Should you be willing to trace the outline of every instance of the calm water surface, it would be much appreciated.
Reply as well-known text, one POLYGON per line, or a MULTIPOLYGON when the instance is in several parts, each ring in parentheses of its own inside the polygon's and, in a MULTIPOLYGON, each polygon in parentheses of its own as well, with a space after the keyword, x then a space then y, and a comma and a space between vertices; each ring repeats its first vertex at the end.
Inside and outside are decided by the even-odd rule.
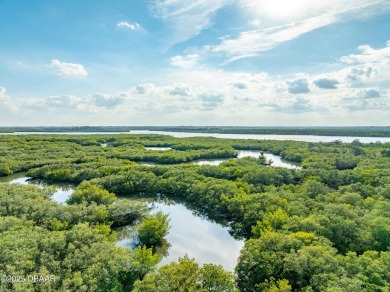
POLYGON ((354 139, 359 139, 361 143, 390 142, 390 137, 365 137, 329 136, 305 135, 293 135, 249 134, 229 134, 207 133, 176 132, 162 131, 134 130, 127 132, 26 132, 4 133, 0 133, 0 135, 75 135, 91 135, 130 134, 153 134, 168 135, 179 138, 190 137, 214 137, 219 138, 242 139, 267 140, 286 140, 310 142, 331 142, 337 140, 341 140, 342 142, 351 143, 354 139))
MULTIPOLYGON (((159 201, 155 201, 149 198, 147 201, 155 213, 159 210, 169 214, 171 228, 164 246, 157 251, 164 256, 159 265, 163 265, 182 257, 187 253, 191 258, 195 258, 198 263, 212 263, 221 265, 228 270, 233 271, 237 261, 240 251, 244 244, 244 241, 236 240, 230 235, 227 228, 221 225, 196 215, 182 204, 177 204, 172 201, 167 202, 159 201)), ((134 247, 135 243, 135 238, 137 230, 135 226, 125 226, 116 230, 118 234, 118 240, 117 245, 127 247, 134 247)), ((40 186, 49 185, 42 181, 32 180, 23 173, 14 175, 0 178, 0 182, 15 184, 35 184, 40 186)), ((56 190, 51 198, 55 201, 64 204, 67 199, 74 191, 74 187, 66 186, 59 184, 51 184, 56 190)), ((144 198, 137 199, 137 201, 145 202, 144 198)))
POLYGON ((143 147, 147 150, 161 151, 165 151, 172 150, 172 148, 168 147, 143 147))
POLYGON ((9 176, 0 178, 0 182, 14 184, 21 184, 25 185, 28 184, 32 184, 37 185, 42 187, 45 186, 50 186, 55 188, 55 190, 52 196, 51 195, 51 199, 59 203, 64 204, 69 197, 73 193, 75 186, 70 185, 66 184, 50 184, 44 181, 40 180, 31 180, 31 177, 27 177, 26 178, 25 173, 21 173, 9 176))
MULTIPOLYGON (((268 161, 272 159, 272 163, 271 166, 278 167, 282 167, 292 169, 300 169, 299 163, 296 163, 284 160, 279 156, 275 155, 271 153, 264 153, 264 155, 268 161)), ((237 158, 250 157, 259 158, 261 151, 245 150, 238 150, 239 154, 238 154, 237 158)), ((228 159, 207 159, 209 160, 204 160, 196 161, 193 163, 200 165, 218 165, 225 161, 230 160, 228 159)))
POLYGON ((363 143, 374 143, 378 141, 381 142, 390 142, 390 137, 357 137, 335 136, 327 136, 305 135, 275 135, 253 134, 229 134, 207 133, 201 133, 179 132, 157 131, 142 131, 134 130, 129 133, 132 134, 153 134, 168 135, 179 138, 194 137, 213 137, 218 138, 241 139, 268 140, 281 140, 279 141, 288 140, 296 141, 313 142, 331 142, 336 140, 340 140, 343 142, 350 143, 356 139, 363 143))
MULTIPOLYGON (((175 261, 180 257, 182 257, 187 253, 190 258, 195 258, 199 264, 212 263, 221 265, 229 271, 233 271, 240 253, 240 251, 244 244, 244 241, 234 239, 229 233, 227 228, 203 218, 195 215, 183 205, 170 202, 170 204, 160 201, 149 204, 154 207, 153 212, 160 210, 165 213, 169 213, 170 223, 171 228, 166 238, 167 243, 159 251, 165 255, 159 265, 163 265, 175 261)), ((125 227, 117 230, 118 234, 118 245, 126 247, 134 247, 135 243, 136 228, 132 227, 125 227)))

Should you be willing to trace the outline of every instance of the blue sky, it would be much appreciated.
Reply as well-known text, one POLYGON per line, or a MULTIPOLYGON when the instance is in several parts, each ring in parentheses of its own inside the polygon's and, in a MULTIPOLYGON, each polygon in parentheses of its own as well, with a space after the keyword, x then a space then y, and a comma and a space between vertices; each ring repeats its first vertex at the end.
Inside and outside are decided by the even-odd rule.
POLYGON ((390 0, 377 1, 357 0, 223 0, 98 0, 36 0, 32 1, 12 0, 0 0, 0 126, 57 125, 158 125, 317 126, 390 125, 390 0))

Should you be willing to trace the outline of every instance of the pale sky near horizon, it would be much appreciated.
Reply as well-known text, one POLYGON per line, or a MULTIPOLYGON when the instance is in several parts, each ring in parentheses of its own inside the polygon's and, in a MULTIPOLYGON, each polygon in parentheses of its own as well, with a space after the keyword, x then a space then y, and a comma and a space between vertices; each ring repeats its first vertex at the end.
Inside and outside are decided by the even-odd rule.
POLYGON ((143 125, 218 125, 241 126, 333 126, 390 125, 390 0, 377 1, 359 0, 170 0, 33 0, 0 0, 0 126, 143 125))

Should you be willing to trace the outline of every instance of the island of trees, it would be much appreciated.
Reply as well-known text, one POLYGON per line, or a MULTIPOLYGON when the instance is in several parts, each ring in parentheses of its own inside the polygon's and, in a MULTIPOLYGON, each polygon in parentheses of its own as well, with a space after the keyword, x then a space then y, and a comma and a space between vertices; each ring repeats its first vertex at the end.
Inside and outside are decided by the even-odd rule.
POLYGON ((363 144, 356 140, 349 144, 336 141, 329 143, 312 143, 288 141, 265 141, 206 138, 176 138, 158 135, 1 135, 0 140, 0 177, 21 173, 36 180, 73 183, 78 186, 65 205, 51 200, 53 189, 36 186, 0 183, 0 275, 18 276, 37 275, 54 275, 55 281, 32 282, 3 277, 0 290, 13 291, 390 291, 390 143, 377 143, 363 144), (233 274, 214 264, 200 265, 187 256, 169 264, 157 267, 161 258, 155 251, 169 231, 169 220, 164 213, 151 213, 146 204, 130 200, 120 200, 117 196, 135 197, 139 195, 155 197, 162 194, 168 198, 184 201, 187 207, 219 223, 228 225, 232 236, 246 240, 233 274), (289 169, 265 165, 263 158, 249 158, 236 159, 237 150, 255 150, 269 152, 300 164, 301 169, 289 169), (133 249, 116 246, 115 227, 137 224, 139 245, 133 249), (197 159, 224 158, 224 162, 216 166, 191 164, 197 159), (144 147, 171 147, 168 151, 149 151, 144 147))

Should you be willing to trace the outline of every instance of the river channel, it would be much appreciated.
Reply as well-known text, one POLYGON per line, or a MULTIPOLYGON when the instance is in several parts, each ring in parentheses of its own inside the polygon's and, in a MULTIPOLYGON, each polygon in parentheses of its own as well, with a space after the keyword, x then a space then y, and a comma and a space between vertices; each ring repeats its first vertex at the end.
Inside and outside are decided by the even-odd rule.
MULTIPOLYGON (((282 167, 292 169, 300 169, 299 163, 291 162, 292 161, 283 160, 280 156, 274 155, 275 154, 265 152, 264 155, 266 157, 267 161, 271 163, 271 166, 276 167, 282 167)), ((260 154, 261 155, 260 151, 246 150, 238 150, 238 154, 237 158, 251 157, 255 158, 259 158, 260 154)), ((230 159, 208 159, 206 160, 202 160, 194 161, 193 163, 200 165, 218 165, 223 162, 228 160, 230 159)))
MULTIPOLYGON (((145 202, 152 208, 152 213, 160 210, 165 213, 169 213, 170 223, 171 228, 169 233, 166 238, 166 243, 157 251, 164 257, 159 265, 162 265, 178 259, 178 257, 182 257, 187 253, 190 258, 195 258, 198 263, 212 263, 221 265, 226 269, 230 271, 234 270, 240 251, 244 244, 244 241, 235 239, 228 233, 228 228, 207 219, 199 216, 187 208, 184 204, 171 201, 158 200, 152 199, 138 198, 134 200, 145 202)), ((52 199, 58 203, 65 204, 66 200, 73 192, 76 186, 63 184, 50 184, 41 180, 32 180, 23 173, 0 178, 0 182, 15 184, 35 184, 41 186, 50 186, 54 188, 52 199)), ((125 247, 134 248, 135 244, 136 227, 132 226, 126 226, 116 230, 118 234, 118 240, 117 245, 125 247)), ((272 160, 271 166, 291 168, 300 168, 298 164, 282 160, 279 156, 274 155, 270 153, 264 153, 267 160, 272 160)), ((260 151, 244 150, 240 150, 237 158, 250 157, 258 158, 260 155, 260 151)), ((226 160, 215 159, 192 162, 201 165, 217 165, 226 160)), ((147 147, 151 151, 170 151, 169 147, 147 147)))
MULTIPOLYGON (((229 271, 233 271, 237 261, 240 251, 244 244, 244 241, 235 239, 228 233, 228 228, 197 215, 182 204, 171 201, 159 201, 151 199, 138 198, 134 200, 145 202, 152 208, 152 213, 160 210, 165 213, 169 213, 170 225, 170 231, 166 238, 164 246, 156 252, 162 254, 163 258, 159 265, 162 265, 178 259, 178 257, 182 257, 187 253, 191 258, 195 258, 198 263, 212 263, 221 265, 229 271)), ((41 186, 52 186, 55 190, 52 196, 53 200, 63 205, 74 190, 75 186, 66 186, 62 184, 49 184, 40 180, 32 180, 23 173, 0 178, 0 183, 21 184, 35 184, 41 186)), ((118 234, 118 240, 117 245, 125 247, 133 248, 135 243, 136 227, 132 226, 126 226, 116 230, 118 234)))

